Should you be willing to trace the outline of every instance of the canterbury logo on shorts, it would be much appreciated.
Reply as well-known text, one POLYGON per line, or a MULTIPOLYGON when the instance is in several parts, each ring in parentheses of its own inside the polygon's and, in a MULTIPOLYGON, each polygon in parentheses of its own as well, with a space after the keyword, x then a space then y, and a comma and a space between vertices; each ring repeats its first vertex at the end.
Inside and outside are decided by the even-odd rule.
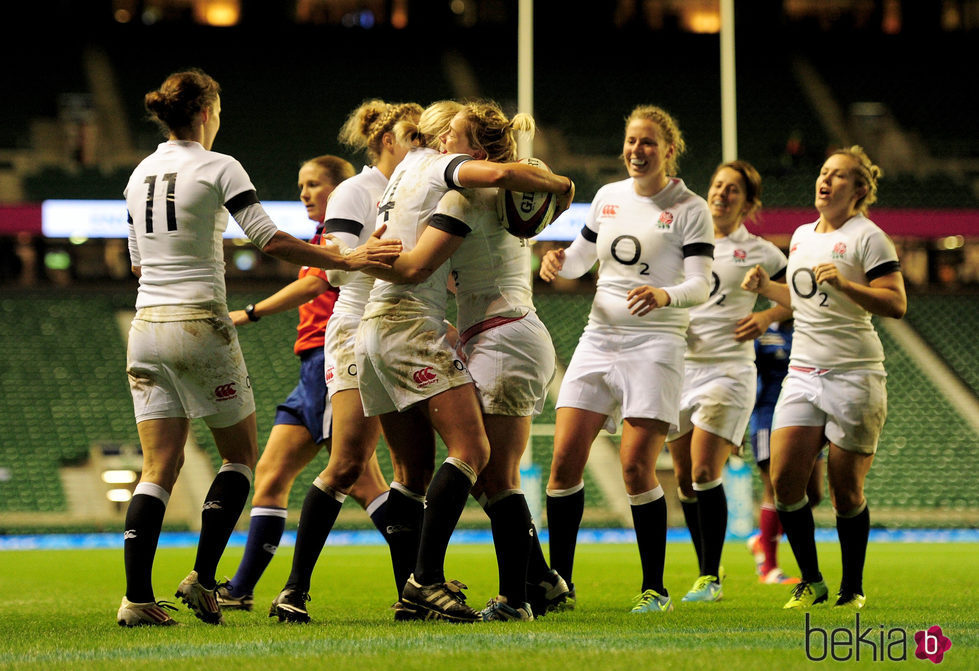
POLYGON ((426 367, 421 369, 420 369, 413 372, 412 377, 414 381, 418 386, 423 387, 431 384, 437 381, 438 377, 431 367, 426 367))
POLYGON ((215 388, 214 392, 215 396, 218 401, 230 400, 236 398, 237 394, 237 391, 235 387, 235 383, 230 383, 221 385, 215 388))

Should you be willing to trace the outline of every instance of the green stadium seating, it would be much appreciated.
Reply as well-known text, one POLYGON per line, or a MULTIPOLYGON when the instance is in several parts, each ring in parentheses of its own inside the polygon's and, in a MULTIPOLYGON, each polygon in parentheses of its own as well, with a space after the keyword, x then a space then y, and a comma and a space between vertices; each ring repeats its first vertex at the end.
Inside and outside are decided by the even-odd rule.
POLYGON ((909 308, 906 318, 914 328, 972 390, 975 394, 979 396, 979 349, 975 345, 976 334, 979 330, 979 295, 934 294, 930 295, 916 295, 909 302, 909 308))

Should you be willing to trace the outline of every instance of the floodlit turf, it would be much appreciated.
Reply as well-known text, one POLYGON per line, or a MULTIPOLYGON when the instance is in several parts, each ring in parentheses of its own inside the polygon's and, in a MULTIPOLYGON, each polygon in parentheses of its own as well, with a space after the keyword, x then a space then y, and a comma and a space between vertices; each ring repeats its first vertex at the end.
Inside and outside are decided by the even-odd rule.
MULTIPOLYGON (((725 600, 714 604, 682 604, 678 601, 695 580, 693 551, 687 544, 669 544, 667 585, 678 604, 673 614, 630 615, 631 598, 639 591, 638 555, 632 545, 587 545, 579 547, 575 579, 579 599, 576 611, 553 614, 535 622, 458 625, 443 623, 395 623, 388 607, 396 597, 385 547, 327 547, 313 581, 310 625, 283 625, 267 617, 268 605, 286 578, 292 548, 282 548, 257 590, 255 612, 226 612, 226 626, 216 627, 197 622, 183 606, 175 615, 183 627, 124 629, 116 626, 115 615, 123 590, 122 550, 38 551, 0 551, 0 669, 189 669, 216 670, 374 669, 577 671, 686 669, 711 670, 812 668, 813 663, 843 669, 854 665, 858 635, 861 663, 876 668, 894 668, 889 660, 907 655, 900 668, 931 668, 932 662, 915 659, 914 632, 938 624, 953 643, 939 669, 979 669, 979 582, 975 568, 978 546, 967 544, 871 544, 868 558, 867 603, 855 632, 855 616, 822 606, 811 611, 808 658, 804 614, 781 610, 788 588, 757 584, 751 559, 741 543, 729 543, 725 550, 725 600), (838 641, 835 649, 826 650, 823 641, 838 641), (905 633, 907 646, 896 644, 905 633)), ((447 574, 469 583, 469 602, 480 605, 496 593, 496 568, 491 546, 451 546, 447 574)), ((173 590, 192 566, 194 549, 161 549, 154 574, 157 598, 172 600, 173 590)), ((820 545, 824 572, 833 593, 839 580, 839 555, 836 545, 820 545)), ((232 574, 242 549, 230 548, 221 566, 222 573, 232 574)), ((787 549, 783 548, 786 567, 793 565, 787 549)))

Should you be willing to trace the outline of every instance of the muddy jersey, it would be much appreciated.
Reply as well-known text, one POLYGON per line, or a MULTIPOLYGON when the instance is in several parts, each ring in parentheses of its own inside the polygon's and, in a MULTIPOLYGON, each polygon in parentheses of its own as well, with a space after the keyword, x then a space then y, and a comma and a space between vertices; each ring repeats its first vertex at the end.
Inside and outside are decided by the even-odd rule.
POLYGON ((141 267, 136 307, 217 303, 226 305, 225 270, 223 235, 227 227, 229 211, 242 226, 245 233, 258 248, 263 248, 277 231, 267 216, 240 218, 240 214, 252 207, 260 207, 254 186, 239 162, 230 156, 206 150, 198 142, 172 140, 159 145, 156 151, 141 162, 132 173, 124 193, 129 217, 129 247, 132 265, 141 267))
POLYGON ((709 298, 705 303, 690 309, 690 322, 687 333, 687 360, 707 363, 716 361, 741 360, 748 362, 754 361, 753 341, 737 342, 734 337, 737 322, 751 313, 758 296, 740 288, 746 271, 760 264, 774 280, 784 281, 786 262, 784 254, 772 243, 747 231, 744 226, 740 226, 728 236, 714 239, 714 256, 709 298))
MULTIPOLYGON (((466 154, 441 154, 428 148, 416 148, 409 152, 394 171, 379 204, 376 226, 388 225, 382 239, 398 239, 402 241, 404 252, 413 249, 427 226, 432 225, 453 234, 465 236, 469 229, 461 222, 447 218, 433 218, 438 202, 448 190, 461 188, 455 181, 455 174, 460 164, 472 158, 466 154)), ((443 264, 426 281, 415 284, 396 284, 379 279, 375 283, 364 311, 364 319, 387 314, 444 316, 447 299, 448 264, 443 264)))
POLYGON ((712 220, 705 200, 688 189, 681 179, 672 179, 664 189, 652 197, 639 196, 634 189, 632 178, 602 186, 596 194, 581 233, 573 244, 583 248, 587 257, 584 264, 586 270, 597 260, 599 264, 596 292, 586 330, 623 334, 655 331, 683 336, 688 322, 688 309, 669 306, 653 310, 642 316, 630 314, 627 297, 630 290, 642 285, 664 288, 681 284, 684 280, 684 257, 694 255, 711 256, 714 240, 712 220))
POLYGON ((825 263, 834 263, 840 274, 850 282, 866 286, 874 279, 901 270, 894 245, 885 233, 870 220, 857 214, 836 230, 822 233, 816 232, 816 222, 799 227, 792 236, 786 278, 791 294, 791 303, 795 320, 791 359, 793 365, 838 369, 882 369, 884 357, 882 345, 871 320, 872 314, 829 284, 816 284, 812 267, 825 263))
MULTIPOLYGON (((345 235, 356 237, 356 242, 348 246, 356 247, 366 243, 374 232, 379 200, 388 182, 383 173, 375 167, 364 167, 361 173, 340 183, 330 196, 325 215, 324 234, 345 235)), ((345 273, 345 281, 341 288, 340 295, 333 309, 334 314, 361 317, 375 279, 360 272, 345 273)))
POLYGON ((534 310, 532 295, 531 252, 527 242, 508 233, 501 225, 496 210, 496 189, 466 189, 459 192, 453 191, 446 194, 439 203, 437 214, 466 222, 472 229, 455 253, 450 258, 450 269, 455 284, 458 309, 457 329, 462 333, 472 326, 493 317, 520 317, 534 310))

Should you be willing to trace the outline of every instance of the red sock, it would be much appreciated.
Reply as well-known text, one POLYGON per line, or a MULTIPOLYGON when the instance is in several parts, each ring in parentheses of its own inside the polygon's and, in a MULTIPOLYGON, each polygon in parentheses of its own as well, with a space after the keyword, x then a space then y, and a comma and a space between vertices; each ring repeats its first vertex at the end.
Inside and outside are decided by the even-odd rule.
POLYGON ((765 559, 761 571, 763 576, 778 566, 777 559, 777 547, 783 531, 777 514, 774 508, 763 504, 760 510, 759 528, 760 532, 760 543, 765 555, 765 559))

